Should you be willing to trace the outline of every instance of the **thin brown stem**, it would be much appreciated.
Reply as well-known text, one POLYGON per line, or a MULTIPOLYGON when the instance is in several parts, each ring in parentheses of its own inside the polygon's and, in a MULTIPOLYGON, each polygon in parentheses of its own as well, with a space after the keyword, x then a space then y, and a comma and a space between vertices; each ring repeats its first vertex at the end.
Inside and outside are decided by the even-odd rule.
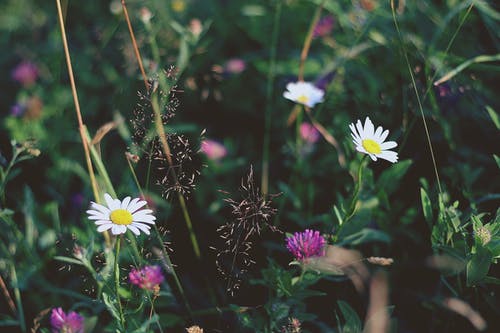
POLYGON ((125 19, 127 23, 130 35, 132 42, 135 55, 138 62, 139 68, 141 72, 146 89, 148 89, 149 86, 147 76, 144 69, 141 56, 139 52, 139 48, 138 48, 135 36, 128 13, 125 0, 122 0, 121 2, 124 13, 125 19))
POLYGON ((313 36, 314 28, 319 20, 323 6, 324 0, 317 8, 305 39, 302 51, 301 52, 299 68, 298 81, 303 81, 304 79, 303 75, 304 69, 305 60, 307 59, 308 53, 312 42, 313 36))
POLYGON ((8 305, 14 314, 17 314, 17 310, 13 300, 9 292, 3 279, 0 274, 0 288, 1 288, 8 305))
MULTIPOLYGON (((58 12, 58 16, 66 62, 67 63, 68 73, 70 79, 70 83, 78 122, 79 131, 84 151, 86 163, 94 196, 96 202, 100 202, 98 187, 91 160, 88 143, 86 136, 86 127, 83 122, 74 76, 72 66, 70 54, 68 45, 61 4, 61 0, 56 0, 56 3, 58 12)), ((110 245, 110 238, 108 232, 103 232, 106 244, 110 245)))

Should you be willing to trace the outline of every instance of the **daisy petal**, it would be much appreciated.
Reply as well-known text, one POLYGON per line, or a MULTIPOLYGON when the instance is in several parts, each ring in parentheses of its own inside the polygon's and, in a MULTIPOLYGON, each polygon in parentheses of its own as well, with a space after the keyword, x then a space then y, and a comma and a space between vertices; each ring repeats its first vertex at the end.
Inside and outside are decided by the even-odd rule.
POLYGON ((113 224, 111 223, 108 224, 100 225, 97 229, 98 232, 103 232, 112 228, 113 226, 113 224))
POLYGON ((132 223, 131 225, 135 226, 136 227, 142 231, 146 234, 149 235, 150 233, 149 226, 146 225, 141 223, 132 223))
POLYGON ((384 159, 392 163, 394 163, 398 161, 398 155, 396 152, 390 151, 384 151, 378 156, 382 159, 384 159))
POLYGON ((138 201, 138 202, 134 204, 130 203, 128 208, 127 210, 132 214, 138 210, 139 209, 146 205, 148 203, 145 201, 138 201))
POLYGON ((389 133, 389 131, 387 130, 385 130, 378 139, 380 143, 384 141, 387 137, 389 133))
POLYGON ((110 212, 110 210, 106 207, 102 205, 98 204, 94 202, 91 202, 91 206, 90 208, 94 210, 98 211, 104 214, 109 214, 110 212))
POLYGON ((138 228, 133 225, 128 225, 127 228, 132 231, 135 235, 140 235, 140 232, 138 228))
POLYGON ((389 141, 381 143, 381 149, 383 150, 387 150, 393 148, 397 146, 397 143, 394 141, 389 141))
POLYGON ((129 202, 130 203, 131 198, 132 197, 128 196, 126 198, 125 197, 121 203, 121 209, 125 209, 126 210, 128 206, 129 202))
POLYGON ((372 122, 369 118, 370 117, 366 117, 365 121, 364 130, 366 137, 367 138, 373 138, 374 134, 374 126, 372 122))
POLYGON ((121 225, 113 224, 111 230, 112 234, 116 235, 125 233, 127 229, 128 228, 124 225, 121 225))
POLYGON ((96 226, 97 225, 110 224, 112 224, 112 222, 108 220, 99 220, 94 222, 96 226))

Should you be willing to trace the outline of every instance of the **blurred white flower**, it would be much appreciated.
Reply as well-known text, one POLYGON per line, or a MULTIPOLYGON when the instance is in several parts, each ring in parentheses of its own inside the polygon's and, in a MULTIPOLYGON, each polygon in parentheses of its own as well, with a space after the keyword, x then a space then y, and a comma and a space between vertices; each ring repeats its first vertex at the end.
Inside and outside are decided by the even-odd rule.
POLYGON ((283 96, 288 99, 301 104, 305 105, 309 107, 314 107, 318 103, 323 103, 324 91, 318 88, 311 83, 307 82, 300 81, 298 82, 292 82, 288 83, 286 87, 287 91, 284 92, 283 96))

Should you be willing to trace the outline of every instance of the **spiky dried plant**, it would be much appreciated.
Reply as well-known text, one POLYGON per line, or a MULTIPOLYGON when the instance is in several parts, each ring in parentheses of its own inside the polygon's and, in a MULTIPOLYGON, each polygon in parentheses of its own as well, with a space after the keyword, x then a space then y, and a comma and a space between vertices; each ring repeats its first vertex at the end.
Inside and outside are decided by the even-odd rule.
MULTIPOLYGON (((133 144, 132 149, 133 155, 141 155, 148 161, 155 172, 155 184, 160 186, 162 194, 165 198, 169 198, 172 193, 180 193, 185 196, 189 195, 195 186, 195 180, 200 174, 200 164, 196 158, 198 149, 192 149, 189 141, 185 136, 174 133, 168 133, 166 137, 171 153, 172 164, 169 163, 161 146, 160 140, 154 128, 154 113, 151 98, 158 88, 158 78, 149 80, 148 88, 145 93, 138 93, 139 101, 134 109, 131 122, 133 130, 132 140, 133 144)), ((177 95, 180 91, 175 84, 167 93, 160 90, 159 94, 162 101, 160 104, 164 106, 161 118, 163 125, 167 125, 175 115, 181 103, 177 95)), ((172 66, 163 74, 170 80, 175 82, 176 68, 172 66)))
POLYGON ((216 259, 217 269, 227 282, 226 291, 232 295, 240 288, 244 275, 248 271, 248 267, 255 263, 251 256, 250 251, 252 247, 252 240, 254 236, 261 234, 262 230, 266 227, 273 231, 280 231, 269 222, 276 212, 276 209, 271 206, 272 200, 277 195, 271 195, 266 198, 256 186, 253 173, 253 169, 251 166, 248 176, 242 179, 240 190, 242 194, 241 199, 235 200, 229 197, 223 200, 229 204, 232 209, 233 220, 221 226, 217 230, 220 236, 224 241, 224 245, 218 252, 216 259))

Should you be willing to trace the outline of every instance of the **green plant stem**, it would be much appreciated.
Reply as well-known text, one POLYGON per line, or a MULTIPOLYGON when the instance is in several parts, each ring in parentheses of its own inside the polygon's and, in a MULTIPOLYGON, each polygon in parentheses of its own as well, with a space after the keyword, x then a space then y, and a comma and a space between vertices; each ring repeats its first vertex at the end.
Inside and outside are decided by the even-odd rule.
POLYGON ((356 211, 356 208, 360 191, 362 184, 362 173, 364 168, 364 164, 366 159, 366 155, 365 155, 360 162, 359 167, 358 165, 357 177, 356 181, 352 200, 349 209, 348 213, 345 218, 343 223, 340 227, 337 233, 337 236, 340 231, 343 225, 349 221, 354 215, 356 211))
MULTIPOLYGON (((173 265, 171 261, 170 257, 165 247, 159 231, 156 224, 154 224, 155 236, 160 245, 161 251, 162 251, 162 255, 167 264, 168 271, 171 272, 174 279, 175 284, 180 294, 186 308, 191 318, 192 316, 192 311, 187 298, 184 290, 173 265)), ((135 171, 129 159, 127 159, 128 165, 140 194, 144 197, 143 191, 139 182, 135 171)))
POLYGON ((263 196, 267 195, 269 191, 269 163, 271 126, 272 118, 271 114, 272 110, 274 86, 274 81, 276 73, 276 60, 277 46, 282 8, 282 0, 277 0, 276 4, 271 41, 269 65, 269 69, 267 74, 266 95, 265 124, 263 147, 262 174, 261 183, 261 191, 263 196))
POLYGON ((120 246, 121 241, 122 237, 120 236, 121 237, 117 237, 115 247, 115 253, 114 274, 115 282, 116 296, 116 300, 118 304, 119 313, 120 319, 120 327, 125 333, 125 320, 119 294, 120 280, 119 264, 120 246))
POLYGON ((425 117, 421 100, 417 89, 417 85, 411 67, 408 56, 403 40, 396 15, 394 4, 394 0, 391 0, 390 2, 394 24, 397 31, 398 35, 401 45, 408 70, 410 75, 413 87, 418 104, 419 109, 424 127, 427 141, 432 161, 437 183, 438 189, 440 194, 443 194, 441 186, 440 178, 431 139, 430 134, 425 117))
POLYGON ((17 308, 17 312, 19 324, 20 327, 22 332, 26 332, 26 328, 24 312, 22 302, 20 290, 18 286, 19 282, 18 281, 17 274, 14 263, 12 263, 10 271, 11 271, 11 275, 12 283, 14 287, 14 295, 16 303, 17 308))

